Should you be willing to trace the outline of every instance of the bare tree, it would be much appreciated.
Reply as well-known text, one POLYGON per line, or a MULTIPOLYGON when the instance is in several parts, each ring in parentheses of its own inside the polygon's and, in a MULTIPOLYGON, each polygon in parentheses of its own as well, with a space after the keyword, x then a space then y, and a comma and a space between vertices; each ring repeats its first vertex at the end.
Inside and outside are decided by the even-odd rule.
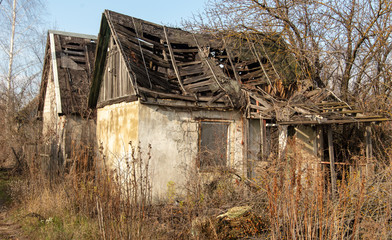
POLYGON ((43 3, 39 0, 3 0, 0 5, 0 22, 2 26, 2 32, 0 36, 0 88, 1 96, 0 100, 1 122, 5 131, 2 132, 3 150, 4 158, 8 158, 13 143, 16 139, 15 134, 15 117, 17 112, 30 101, 33 99, 38 89, 39 78, 42 66, 43 50, 42 38, 44 37, 42 29, 41 12, 43 8, 43 3))
POLYGON ((258 0, 211 0, 203 13, 196 16, 186 24, 195 30, 204 31, 273 33, 282 36, 288 45, 290 53, 295 56, 304 74, 302 81, 308 81, 317 87, 323 87, 328 85, 345 100, 349 100, 353 96, 367 96, 377 94, 390 95, 390 71, 392 44, 391 45, 392 3, 388 0, 258 0))

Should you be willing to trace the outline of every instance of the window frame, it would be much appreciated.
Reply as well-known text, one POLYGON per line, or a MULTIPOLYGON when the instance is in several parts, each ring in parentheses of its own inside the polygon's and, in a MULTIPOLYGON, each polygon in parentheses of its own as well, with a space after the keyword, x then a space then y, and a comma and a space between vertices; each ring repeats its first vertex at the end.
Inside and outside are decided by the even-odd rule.
POLYGON ((207 172, 212 170, 215 168, 226 168, 230 166, 231 141, 231 128, 232 124, 234 121, 233 120, 221 119, 198 119, 198 143, 197 166, 200 171, 207 172), (215 165, 209 164, 205 166, 202 166, 201 162, 202 162, 202 130, 202 124, 205 123, 214 123, 219 124, 219 123, 227 126, 226 141, 226 153, 225 164, 223 165, 215 165))

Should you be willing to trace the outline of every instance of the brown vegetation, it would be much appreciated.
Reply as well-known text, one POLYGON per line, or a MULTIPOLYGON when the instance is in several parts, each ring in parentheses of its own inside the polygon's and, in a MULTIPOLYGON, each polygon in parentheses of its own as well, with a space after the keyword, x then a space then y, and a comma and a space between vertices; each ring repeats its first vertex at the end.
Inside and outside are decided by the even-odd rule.
POLYGON ((302 163, 307 160, 299 158, 294 150, 284 162, 278 161, 271 162, 267 168, 260 170, 262 174, 254 179, 247 179, 234 174, 228 169, 217 170, 208 177, 208 181, 195 169, 187 170, 188 183, 183 186, 178 186, 173 182, 168 183, 166 202, 151 203, 151 183, 148 175, 149 153, 141 154, 140 149, 134 149, 130 155, 118 160, 118 167, 114 172, 98 164, 97 159, 92 159, 86 151, 75 151, 72 168, 50 181, 40 169, 38 162, 31 166, 30 173, 26 178, 13 184, 13 194, 20 204, 18 217, 24 224, 24 230, 34 239, 46 238, 51 239, 89 239, 93 238, 110 239, 234 239, 254 237, 264 239, 328 239, 337 238, 368 239, 372 238, 387 239, 392 237, 391 211, 392 187, 389 180, 392 176, 392 165, 378 165, 378 173, 366 178, 359 165, 350 172, 344 170, 339 181, 336 198, 332 200, 328 178, 328 169, 318 168, 318 176, 314 175, 314 169, 304 168, 302 163))

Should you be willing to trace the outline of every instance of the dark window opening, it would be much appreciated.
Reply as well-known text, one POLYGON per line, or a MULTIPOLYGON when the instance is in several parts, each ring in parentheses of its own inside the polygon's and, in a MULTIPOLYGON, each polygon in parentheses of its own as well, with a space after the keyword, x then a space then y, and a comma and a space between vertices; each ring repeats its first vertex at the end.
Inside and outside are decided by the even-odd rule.
POLYGON ((200 169, 205 170, 212 167, 223 167, 227 165, 228 153, 227 155, 228 147, 228 136, 229 122, 218 122, 202 121, 200 125, 199 148, 199 163, 200 169))

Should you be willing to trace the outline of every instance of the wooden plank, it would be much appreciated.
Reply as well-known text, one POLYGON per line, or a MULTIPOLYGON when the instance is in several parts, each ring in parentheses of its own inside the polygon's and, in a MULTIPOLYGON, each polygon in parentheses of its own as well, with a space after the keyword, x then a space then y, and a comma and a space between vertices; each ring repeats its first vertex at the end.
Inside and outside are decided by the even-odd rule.
POLYGON ((66 49, 62 51, 67 54, 80 56, 84 57, 86 54, 83 50, 82 48, 81 51, 74 51, 66 49))
MULTIPOLYGON (((347 107, 349 106, 345 103, 341 102, 322 102, 320 103, 315 103, 316 105, 321 106, 343 106, 347 107)), ((352 106, 354 105, 349 105, 352 106)))
MULTIPOLYGON (((132 16, 132 21, 135 28, 135 32, 137 37, 137 42, 139 47, 140 53, 143 63, 146 74, 149 84, 150 88, 152 88, 152 84, 149 72, 149 68, 148 70, 146 63, 146 58, 145 60, 142 44, 142 42, 144 46, 145 44, 145 42, 140 40, 139 35, 137 29, 135 25, 134 19, 132 16)), ((146 51, 147 54, 150 51, 146 51)))
POLYGON ((174 48, 172 49, 174 53, 197 53, 198 51, 198 49, 196 48, 174 48))
POLYGON ((196 83, 190 84, 184 86, 185 88, 191 90, 191 89, 200 87, 213 84, 214 82, 214 81, 210 79, 211 80, 201 81, 196 83))
POLYGON ((323 122, 321 122, 310 120, 306 120, 290 121, 286 121, 278 122, 279 125, 306 125, 317 124, 315 125, 321 124, 325 125, 332 124, 342 124, 353 123, 372 122, 377 122, 390 121, 390 119, 386 118, 376 118, 374 119, 352 119, 332 120, 327 120, 323 122))
MULTIPOLYGON (((170 107, 178 109, 185 109, 187 110, 192 109, 196 109, 207 110, 205 109, 212 110, 218 110, 223 111, 232 110, 233 108, 226 105, 218 106, 211 106, 206 103, 205 104, 207 105, 203 105, 203 103, 193 104, 192 105, 186 104, 180 105, 182 104, 175 104, 168 102, 168 101, 164 103, 160 102, 152 101, 148 99, 147 100, 141 100, 142 103, 145 104, 160 106, 166 107, 170 107)), ((206 98, 202 101, 204 101, 208 102, 206 98)))
POLYGON ((178 82, 180 86, 183 91, 183 94, 187 94, 187 90, 184 87, 179 70, 176 64, 176 60, 175 60, 172 47, 170 42, 168 36, 167 32, 166 27, 163 27, 166 41, 168 48, 171 60, 172 65, 178 80, 178 82))
POLYGON ((118 98, 114 98, 109 100, 103 101, 97 104, 97 108, 102 108, 108 105, 112 105, 117 103, 126 102, 132 102, 138 100, 138 97, 134 95, 126 95, 128 96, 123 96, 118 98))
MULTIPOLYGON (((141 19, 134 18, 136 23, 142 26, 143 34, 147 34, 163 39, 165 38, 163 31, 163 26, 149 22, 141 20, 141 19)), ((170 32, 169 36, 173 44, 180 44, 185 43, 190 45, 195 46, 192 40, 192 34, 188 32, 178 29, 174 28, 170 28, 170 32)), ((121 24, 128 27, 132 27, 130 24, 130 17, 125 15, 109 11, 105 11, 105 13, 110 15, 108 17, 116 27, 117 24, 121 24)), ((213 46, 213 42, 210 38, 204 37, 200 34, 200 42, 204 45, 209 45, 213 46)))
MULTIPOLYGON (((363 113, 363 111, 361 110, 344 110, 340 111, 336 111, 332 113, 340 114, 348 114, 359 113, 363 113)), ((317 114, 323 115, 327 115, 331 114, 331 112, 320 112, 317 114)))
POLYGON ((198 92, 196 93, 205 92, 211 91, 211 86, 209 85, 204 85, 206 86, 202 86, 192 89, 193 92, 198 92))
POLYGON ((202 71, 204 69, 202 64, 197 64, 195 65, 182 66, 181 68, 181 72, 192 71, 192 70, 197 69, 200 71, 202 71))
POLYGON ((366 119, 379 118, 383 118, 383 116, 378 115, 375 115, 371 116, 356 116, 355 119, 366 119))
POLYGON ((224 48, 225 48, 227 53, 227 57, 229 61, 230 65, 226 66, 232 67, 231 68, 234 74, 235 78, 237 82, 241 83, 241 79, 236 69, 233 60, 232 62, 232 57, 230 56, 232 56, 230 48, 228 48, 226 43, 225 38, 223 38, 224 48))
POLYGON ((197 101, 197 99, 195 97, 191 96, 186 96, 174 94, 160 92, 148 89, 143 87, 139 87, 139 90, 146 93, 152 94, 157 96, 169 98, 169 99, 173 98, 174 99, 178 99, 190 101, 197 101))
MULTIPOLYGON (((262 76, 262 77, 250 80, 246 79, 242 79, 242 84, 253 86, 257 86, 262 85, 269 84, 267 78, 266 80, 264 76, 262 76)), ((272 81, 273 83, 275 82, 273 81, 272 81)))
POLYGON ((261 106, 250 104, 249 103, 250 108, 255 109, 261 111, 269 111, 272 109, 270 108, 266 108, 261 106))
MULTIPOLYGON (((162 67, 167 68, 171 67, 170 63, 161 58, 155 54, 147 51, 143 53, 145 54, 146 59, 154 61, 155 64, 162 67)), ((139 47, 135 43, 128 41, 124 46, 129 52, 133 52, 137 58, 138 59, 142 59, 140 54, 139 53, 139 47)), ((124 37, 122 36, 118 38, 122 39, 121 40, 121 41, 125 41, 123 39, 124 37)), ((128 55, 130 55, 129 53, 128 55)))
POLYGON ((180 76, 183 77, 191 75, 200 74, 204 73, 204 72, 203 68, 199 67, 194 67, 196 68, 192 68, 187 70, 181 69, 181 73, 180 76))
MULTIPOLYGON (((133 28, 133 26, 127 26, 120 24, 115 24, 116 30, 117 32, 122 34, 122 35, 130 37, 135 37, 136 39, 136 34, 134 29, 133 28), (130 30, 131 28, 132 30, 130 30)), ((143 36, 139 36, 140 39, 154 45, 155 48, 162 50, 164 49, 164 45, 159 42, 154 40, 150 38, 148 38, 142 35, 143 36)))
POLYGON ((331 188, 332 198, 335 199, 336 199, 336 194, 337 190, 336 181, 335 162, 334 157, 333 138, 332 130, 331 126, 328 126, 328 138, 329 154, 330 164, 331 182, 331 188))
POLYGON ((219 93, 219 94, 215 96, 209 101, 208 102, 207 104, 211 104, 215 102, 225 95, 225 94, 226 93, 223 92, 219 93))
POLYGON ((252 94, 249 96, 251 97, 255 100, 257 101, 265 107, 268 108, 272 108, 272 105, 266 101, 266 100, 256 96, 252 94))
POLYGON ((202 64, 202 61, 190 61, 192 62, 187 62, 177 63, 177 66, 182 67, 193 65, 200 64, 202 64))
POLYGON ((266 119, 270 120, 273 118, 270 116, 265 114, 254 112, 250 112, 249 114, 251 115, 247 116, 252 119, 266 119))
POLYGON ((242 77, 240 78, 247 79, 251 79, 256 77, 260 77, 264 75, 261 75, 264 73, 263 70, 257 70, 259 71, 254 71, 246 73, 247 74, 243 74, 239 75, 242 77))
MULTIPOLYGON (((168 83, 167 80, 167 76, 166 76, 162 73, 154 71, 150 71, 149 74, 150 74, 152 83, 163 87, 167 89, 169 89, 173 87, 173 86, 168 83)), ((149 86, 149 83, 144 69, 139 66, 135 63, 131 61, 130 64, 134 73, 138 76, 137 81, 141 83, 144 83, 145 86, 149 86)))
POLYGON ((185 78, 183 82, 185 84, 189 84, 200 81, 204 80, 209 79, 213 76, 209 75, 202 74, 204 75, 200 75, 198 76, 185 78))

